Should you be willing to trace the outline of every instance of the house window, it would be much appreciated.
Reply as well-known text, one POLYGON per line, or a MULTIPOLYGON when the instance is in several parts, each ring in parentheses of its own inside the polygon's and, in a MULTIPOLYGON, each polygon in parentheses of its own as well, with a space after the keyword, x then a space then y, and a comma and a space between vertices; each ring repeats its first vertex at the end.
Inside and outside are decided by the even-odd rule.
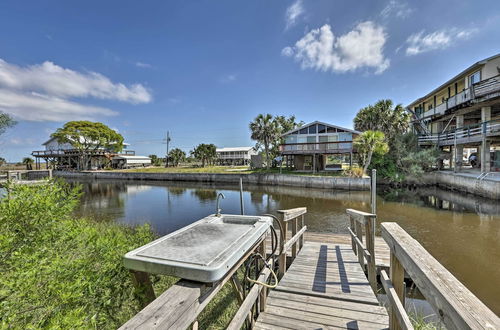
POLYGON ((316 125, 312 125, 310 126, 309 127, 309 134, 316 134, 316 125))
POLYGON ((297 143, 297 136, 292 136, 290 135, 285 137, 285 144, 290 144, 297 143))
POLYGON ((307 128, 302 128, 299 132, 299 134, 308 134, 308 128, 306 127, 307 128))
POLYGON ((318 124, 318 133, 326 133, 326 126, 321 124, 318 124))
POLYGON ((327 130, 328 133, 336 133, 337 131, 337 129, 333 127, 328 127, 327 130))
POLYGON ((472 86, 474 84, 479 82, 480 80, 480 71, 477 71, 469 76, 469 85, 472 86))

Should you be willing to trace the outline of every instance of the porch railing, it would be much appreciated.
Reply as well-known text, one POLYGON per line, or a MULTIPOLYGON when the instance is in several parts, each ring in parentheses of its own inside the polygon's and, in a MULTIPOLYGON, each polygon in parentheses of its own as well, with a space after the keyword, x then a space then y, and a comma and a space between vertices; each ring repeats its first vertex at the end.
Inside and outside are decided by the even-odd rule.
POLYGON ((432 109, 425 111, 422 115, 423 118, 435 115, 444 115, 446 111, 467 102, 472 101, 486 97, 491 94, 500 93, 500 76, 496 76, 491 78, 481 81, 465 89, 461 92, 455 95, 450 97, 444 102, 436 106, 432 109))
POLYGON ((448 142, 465 138, 469 138, 485 134, 500 133, 500 120, 491 120, 493 121, 488 121, 470 125, 468 125, 458 128, 450 130, 437 134, 427 135, 423 135, 418 138, 419 143, 438 143, 448 142))
POLYGON ((304 143, 289 143, 280 145, 280 152, 295 151, 314 151, 321 152, 332 151, 349 150, 353 148, 353 141, 334 141, 330 142, 326 142, 304 143))

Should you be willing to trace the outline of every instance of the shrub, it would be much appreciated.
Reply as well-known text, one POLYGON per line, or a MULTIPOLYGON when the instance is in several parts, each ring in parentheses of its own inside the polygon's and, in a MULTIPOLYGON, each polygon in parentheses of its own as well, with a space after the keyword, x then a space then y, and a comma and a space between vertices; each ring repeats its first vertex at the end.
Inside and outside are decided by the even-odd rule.
MULTIPOLYGON (((134 228, 125 227, 114 223, 97 222, 87 219, 73 219, 72 212, 77 204, 80 193, 79 187, 72 187, 62 182, 52 182, 45 185, 32 186, 12 185, 8 186, 9 196, 0 200, 0 268, 2 272, 0 279, 0 328, 10 327, 21 328, 116 328, 130 318, 140 309, 133 296, 133 290, 128 271, 122 265, 122 256, 128 251, 153 240, 154 236, 147 225, 134 228)), ((156 286, 160 286, 164 289, 176 280, 170 277, 162 277, 160 282, 155 278, 156 286)))

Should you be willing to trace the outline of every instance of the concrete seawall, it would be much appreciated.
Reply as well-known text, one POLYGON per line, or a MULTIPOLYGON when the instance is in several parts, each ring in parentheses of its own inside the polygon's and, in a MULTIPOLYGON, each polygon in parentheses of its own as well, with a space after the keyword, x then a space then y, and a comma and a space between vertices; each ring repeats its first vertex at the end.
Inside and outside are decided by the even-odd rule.
POLYGON ((70 172, 56 171, 53 176, 68 178, 95 179, 130 180, 176 181, 183 181, 213 183, 238 184, 240 179, 243 178, 243 183, 247 184, 293 186, 298 187, 330 189, 355 190, 370 190, 370 178, 328 177, 292 175, 276 174, 231 174, 209 173, 152 173, 130 172, 70 172))
POLYGON ((424 175, 421 184, 433 185, 437 185, 445 188, 464 192, 493 199, 500 199, 500 179, 496 178, 485 178, 480 180, 474 175, 462 173, 440 172, 432 172, 424 175))

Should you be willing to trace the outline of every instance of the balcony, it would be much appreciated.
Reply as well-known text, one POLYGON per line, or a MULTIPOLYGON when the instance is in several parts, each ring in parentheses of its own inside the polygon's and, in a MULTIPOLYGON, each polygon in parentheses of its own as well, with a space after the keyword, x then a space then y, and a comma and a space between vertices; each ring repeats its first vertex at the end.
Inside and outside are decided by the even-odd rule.
MULTIPOLYGON (((41 150, 32 152, 32 156, 39 157, 46 157, 48 158, 66 156, 76 156, 81 155, 82 151, 75 149, 56 149, 52 150, 41 150)), ((90 150, 83 152, 84 154, 94 156, 99 156, 130 155, 135 155, 135 151, 131 150, 125 150, 117 153, 108 151, 103 149, 99 149, 95 150, 90 150)))
POLYGON ((500 76, 496 76, 480 82, 447 99, 446 101, 429 110, 424 112, 421 117, 423 118, 436 115, 444 115, 446 111, 467 103, 468 102, 481 102, 500 95, 500 76))
POLYGON ((477 143, 482 141, 483 135, 488 136, 500 136, 500 120, 493 120, 491 121, 483 122, 439 133, 440 134, 427 135, 423 135, 418 138, 419 145, 428 145, 437 144, 441 146, 448 145, 468 143, 477 143))
POLYGON ((352 141, 338 141, 334 142, 328 142, 306 143, 300 143, 284 144, 280 145, 280 152, 284 154, 313 154, 317 153, 322 154, 330 154, 349 153, 353 151, 353 146, 352 141))

